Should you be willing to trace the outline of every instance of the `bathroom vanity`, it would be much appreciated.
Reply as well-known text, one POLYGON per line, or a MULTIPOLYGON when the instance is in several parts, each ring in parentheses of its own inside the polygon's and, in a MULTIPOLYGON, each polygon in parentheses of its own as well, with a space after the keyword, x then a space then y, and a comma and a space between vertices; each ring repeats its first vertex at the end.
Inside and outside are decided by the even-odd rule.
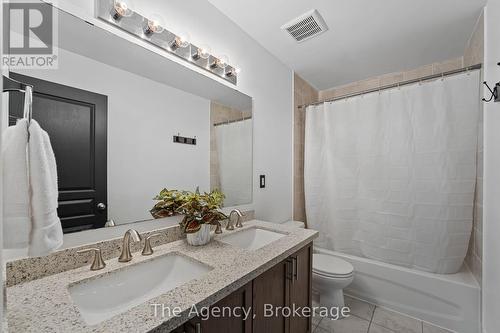
MULTIPOLYGON (((218 235, 208 245, 196 247, 188 245, 185 239, 174 240, 161 245, 153 244, 154 254, 150 256, 142 256, 138 246, 132 248, 133 260, 127 264, 118 262, 115 250, 117 240, 110 240, 109 248, 105 241, 99 244, 105 251, 106 268, 96 271, 90 271, 90 264, 54 274, 49 272, 74 260, 77 248, 68 249, 44 258, 25 259, 21 262, 8 264, 7 313, 9 330, 17 332, 171 332, 310 332, 311 320, 307 317, 286 317, 281 313, 276 316, 264 317, 264 305, 268 304, 274 307, 302 307, 311 305, 311 271, 312 241, 318 236, 316 231, 253 220, 244 223, 244 227, 218 235), (252 311, 248 321, 240 317, 210 318, 206 320, 192 311, 194 305, 201 313, 202 309, 218 307, 243 307, 252 311)), ((166 233, 179 227, 172 227, 165 230, 154 230, 153 233, 166 233)), ((83 247, 96 247, 95 243, 83 247)))
POLYGON ((312 255, 312 246, 309 244, 304 247, 242 287, 216 303, 214 307, 222 308, 227 307, 231 308, 242 307, 250 310, 252 320, 245 320, 241 317, 223 318, 213 318, 206 320, 199 317, 195 317, 175 330, 176 333, 191 332, 215 333, 220 332, 248 333, 253 332, 278 332, 302 333, 311 331, 311 317, 307 316, 301 317, 295 316, 285 317, 282 313, 277 313, 276 309, 293 308, 311 307, 312 255), (278 314, 270 317, 266 316, 264 306, 268 307, 268 311, 278 314), (272 305, 273 310, 269 310, 272 305))

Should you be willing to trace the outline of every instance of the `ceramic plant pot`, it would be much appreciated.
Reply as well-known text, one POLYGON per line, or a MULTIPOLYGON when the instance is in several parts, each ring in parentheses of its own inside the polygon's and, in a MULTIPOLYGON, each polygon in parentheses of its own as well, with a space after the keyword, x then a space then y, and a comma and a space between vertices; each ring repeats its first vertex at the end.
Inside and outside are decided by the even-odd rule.
POLYGON ((211 226, 206 224, 202 224, 200 230, 194 233, 190 233, 186 235, 188 244, 195 246, 199 246, 204 245, 210 242, 211 238, 211 226))

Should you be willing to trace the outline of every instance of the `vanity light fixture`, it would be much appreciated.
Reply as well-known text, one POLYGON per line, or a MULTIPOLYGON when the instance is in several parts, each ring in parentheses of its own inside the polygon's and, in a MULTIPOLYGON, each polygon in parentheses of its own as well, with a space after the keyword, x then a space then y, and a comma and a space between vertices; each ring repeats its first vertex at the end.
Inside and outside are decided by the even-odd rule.
POLYGON ((128 17, 132 16, 134 12, 133 9, 133 4, 131 0, 114 0, 112 9, 111 13, 112 17, 115 21, 119 21, 120 19, 124 17, 128 17))
POLYGON ((162 17, 158 14, 145 16, 135 11, 133 5, 134 0, 96 0, 98 4, 98 12, 97 16, 102 20, 148 43, 152 44, 160 49, 178 57, 191 64, 235 85, 237 84, 238 69, 230 65, 227 57, 223 55, 214 55, 209 46, 191 44, 188 33, 175 33, 165 28, 164 21, 162 17))
POLYGON ((150 36, 155 33, 159 33, 163 32, 164 29, 163 24, 164 26, 163 20, 160 16, 156 15, 152 15, 151 18, 145 20, 146 23, 144 29, 144 33, 146 36, 150 36))

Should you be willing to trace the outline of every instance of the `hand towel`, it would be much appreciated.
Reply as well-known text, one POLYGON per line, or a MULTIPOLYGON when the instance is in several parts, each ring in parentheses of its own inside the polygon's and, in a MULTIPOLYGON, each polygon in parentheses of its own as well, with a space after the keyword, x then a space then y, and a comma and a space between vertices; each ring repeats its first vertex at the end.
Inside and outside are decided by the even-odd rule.
POLYGON ((6 129, 2 136, 2 157, 3 179, 3 242, 4 248, 9 249, 27 248, 28 246, 31 227, 29 195, 29 186, 27 160, 28 124, 26 119, 20 119, 15 126, 11 126, 6 129))
POLYGON ((28 145, 29 167, 29 173, 31 196, 31 231, 28 255, 33 256, 40 256, 48 254, 61 246, 63 242, 63 234, 60 220, 57 214, 58 199, 57 171, 55 158, 48 134, 39 125, 36 120, 31 120, 29 128, 29 141, 28 145))

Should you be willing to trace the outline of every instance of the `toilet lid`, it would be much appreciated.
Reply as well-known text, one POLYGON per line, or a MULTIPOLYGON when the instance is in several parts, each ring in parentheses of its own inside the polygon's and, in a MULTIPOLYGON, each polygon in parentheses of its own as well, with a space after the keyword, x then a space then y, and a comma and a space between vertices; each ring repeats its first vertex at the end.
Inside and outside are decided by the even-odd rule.
POLYGON ((317 272, 321 274, 332 276, 348 276, 353 274, 354 268, 350 263, 344 260, 334 256, 322 254, 313 254, 313 271, 317 272))

